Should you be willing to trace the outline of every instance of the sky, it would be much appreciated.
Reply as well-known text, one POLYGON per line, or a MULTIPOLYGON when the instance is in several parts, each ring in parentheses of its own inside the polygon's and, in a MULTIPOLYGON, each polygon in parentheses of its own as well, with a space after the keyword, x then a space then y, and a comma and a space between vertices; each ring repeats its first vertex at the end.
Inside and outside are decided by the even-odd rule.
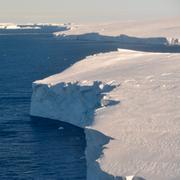
POLYGON ((59 23, 76 22, 74 23, 91 22, 99 22, 132 20, 161 19, 175 17, 180 17, 180 0, 0 0, 0 22, 4 22, 25 23, 32 22, 36 23, 40 22, 59 23))

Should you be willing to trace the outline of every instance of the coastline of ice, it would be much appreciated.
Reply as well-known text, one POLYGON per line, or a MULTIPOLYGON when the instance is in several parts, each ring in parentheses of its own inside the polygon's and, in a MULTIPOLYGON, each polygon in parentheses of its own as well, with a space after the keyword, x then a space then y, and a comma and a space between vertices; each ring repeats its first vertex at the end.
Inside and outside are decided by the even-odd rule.
POLYGON ((37 29, 41 29, 45 27, 68 27, 68 24, 57 24, 53 23, 55 24, 43 23, 39 23, 35 24, 31 23, 26 24, 22 24, 6 23, 0 23, 0 31, 1 29, 12 30, 26 30, 37 29))
POLYGON ((87 165, 87 180, 121 179, 132 180, 139 179, 177 180, 180 178, 179 165, 180 167, 179 145, 180 123, 179 119, 180 115, 179 109, 180 105, 180 67, 179 54, 175 53, 150 53, 119 49, 117 52, 105 53, 91 56, 77 63, 62 73, 34 82, 30 115, 35 116, 39 116, 68 122, 81 127, 85 128, 87 143, 86 153, 87 165))
MULTIPOLYGON (((151 53, 138 51, 118 49, 118 51, 90 56, 72 66, 63 72, 38 81, 34 82, 30 115, 35 116, 39 116, 68 122, 85 129, 87 144, 86 150, 87 170, 87 179, 90 180, 146 180, 178 180, 180 177, 179 166, 180 168, 179 143, 180 125, 179 120, 180 114, 179 110, 180 104, 180 62, 178 53, 151 53)), ((139 22, 116 22, 100 24, 68 24, 68 30, 54 33, 57 38, 62 39, 105 41, 123 41, 123 38, 131 44, 136 43, 153 44, 179 45, 180 33, 180 22, 178 18, 163 21, 139 22)))
POLYGON ((145 22, 143 21, 139 22, 135 21, 120 22, 116 22, 93 24, 68 24, 68 29, 67 31, 55 32, 54 35, 58 38, 63 40, 67 40, 98 41, 105 41, 125 43, 131 43, 158 44, 165 45, 163 44, 170 45, 180 45, 180 33, 179 35, 180 29, 180 18, 175 18, 177 19, 170 19, 154 21, 149 21, 145 22))

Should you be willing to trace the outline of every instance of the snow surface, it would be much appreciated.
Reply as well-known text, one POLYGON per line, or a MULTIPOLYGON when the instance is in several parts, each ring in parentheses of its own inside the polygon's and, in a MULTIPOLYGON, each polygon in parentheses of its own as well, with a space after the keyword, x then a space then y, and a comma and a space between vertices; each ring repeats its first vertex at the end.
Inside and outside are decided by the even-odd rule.
POLYGON ((180 33, 179 35, 180 27, 180 19, 179 17, 177 18, 167 19, 147 21, 126 21, 101 23, 75 24, 74 23, 68 24, 69 26, 69 30, 64 32, 58 32, 54 33, 58 36, 63 34, 68 36, 69 35, 76 35, 89 33, 93 32, 97 32, 103 35, 112 36, 118 36, 121 34, 126 34, 130 36, 141 37, 175 37, 180 38, 180 33))
POLYGON ((63 72, 33 83, 33 91, 30 115, 60 120, 85 128, 87 143, 86 153, 87 165, 87 180, 109 180, 113 179, 140 180, 180 180, 180 110, 180 54, 174 53, 150 53, 119 49, 118 51, 90 56, 74 65, 63 72))
POLYGON ((148 43, 153 39, 162 44, 167 43, 175 45, 180 44, 180 18, 174 18, 172 19, 149 21, 143 22, 137 21, 113 22, 109 23, 89 24, 68 24, 69 30, 67 31, 63 31, 54 33, 58 38, 63 39, 84 40, 90 40, 103 41, 101 40, 115 41, 124 40, 126 43, 130 36, 130 40, 147 40, 144 38, 148 38, 151 37, 147 43, 148 43), (166 42, 163 41, 168 41, 166 42))

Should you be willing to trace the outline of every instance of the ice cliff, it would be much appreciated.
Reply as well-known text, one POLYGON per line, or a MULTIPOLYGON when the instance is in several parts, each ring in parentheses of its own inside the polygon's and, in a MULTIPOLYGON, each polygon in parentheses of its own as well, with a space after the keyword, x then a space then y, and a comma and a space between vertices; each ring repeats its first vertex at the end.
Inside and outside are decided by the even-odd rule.
POLYGON ((69 83, 62 82, 55 85, 47 84, 43 84, 33 83, 33 91, 31 107, 31 115, 35 116, 39 116, 52 119, 55 119, 67 122, 83 128, 87 126, 92 124, 92 119, 94 115, 94 110, 111 104, 116 102, 112 100, 105 94, 115 87, 117 86, 111 83, 113 82, 107 83, 103 83, 99 81, 83 81, 81 82, 67 82, 69 83))
POLYGON ((64 121, 84 128, 87 141, 86 153, 87 167, 87 179, 90 180, 145 180, 180 180, 180 173, 179 169, 180 165, 180 143, 179 139, 180 131, 180 113, 179 109, 180 105, 180 62, 178 53, 151 53, 119 49, 117 52, 105 53, 91 56, 77 63, 62 73, 37 81, 33 83, 33 91, 31 107, 31 115, 64 121))

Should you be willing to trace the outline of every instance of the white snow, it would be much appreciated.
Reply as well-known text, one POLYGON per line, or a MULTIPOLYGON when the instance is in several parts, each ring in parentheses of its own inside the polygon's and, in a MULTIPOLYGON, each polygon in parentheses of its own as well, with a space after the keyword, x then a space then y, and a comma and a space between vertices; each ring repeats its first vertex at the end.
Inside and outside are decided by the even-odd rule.
POLYGON ((23 27, 21 27, 22 25, 15 24, 11 23, 0 23, 0 29, 40 29, 42 28, 38 27, 37 26, 32 24, 31 26, 31 24, 23 25, 23 27))
POLYGON ((51 23, 53 24, 47 23, 40 23, 34 24, 32 23, 22 24, 6 23, 0 23, 0 29, 13 29, 11 30, 16 29, 22 29, 20 30, 27 29, 40 29, 45 26, 52 26, 63 27, 67 27, 70 25, 66 24, 59 24, 51 23))
POLYGON ((105 23, 78 24, 69 24, 69 30, 67 31, 63 31, 54 33, 56 36, 62 39, 68 39, 89 40, 107 40, 107 37, 111 38, 112 41, 115 40, 117 41, 117 38, 113 38, 122 35, 127 35, 131 37, 144 38, 155 37, 153 38, 162 37, 167 38, 167 41, 171 44, 179 44, 180 34, 180 18, 173 18, 171 19, 147 21, 135 21, 113 22, 105 23))
POLYGON ((180 55, 175 53, 150 53, 119 49, 118 51, 90 56, 74 65, 62 73, 34 82, 31 109, 31 115, 55 119, 71 123, 78 126, 85 128, 87 143, 86 153, 87 167, 87 180, 104 180, 119 179, 122 177, 127 180, 180 180, 180 109, 180 55))

